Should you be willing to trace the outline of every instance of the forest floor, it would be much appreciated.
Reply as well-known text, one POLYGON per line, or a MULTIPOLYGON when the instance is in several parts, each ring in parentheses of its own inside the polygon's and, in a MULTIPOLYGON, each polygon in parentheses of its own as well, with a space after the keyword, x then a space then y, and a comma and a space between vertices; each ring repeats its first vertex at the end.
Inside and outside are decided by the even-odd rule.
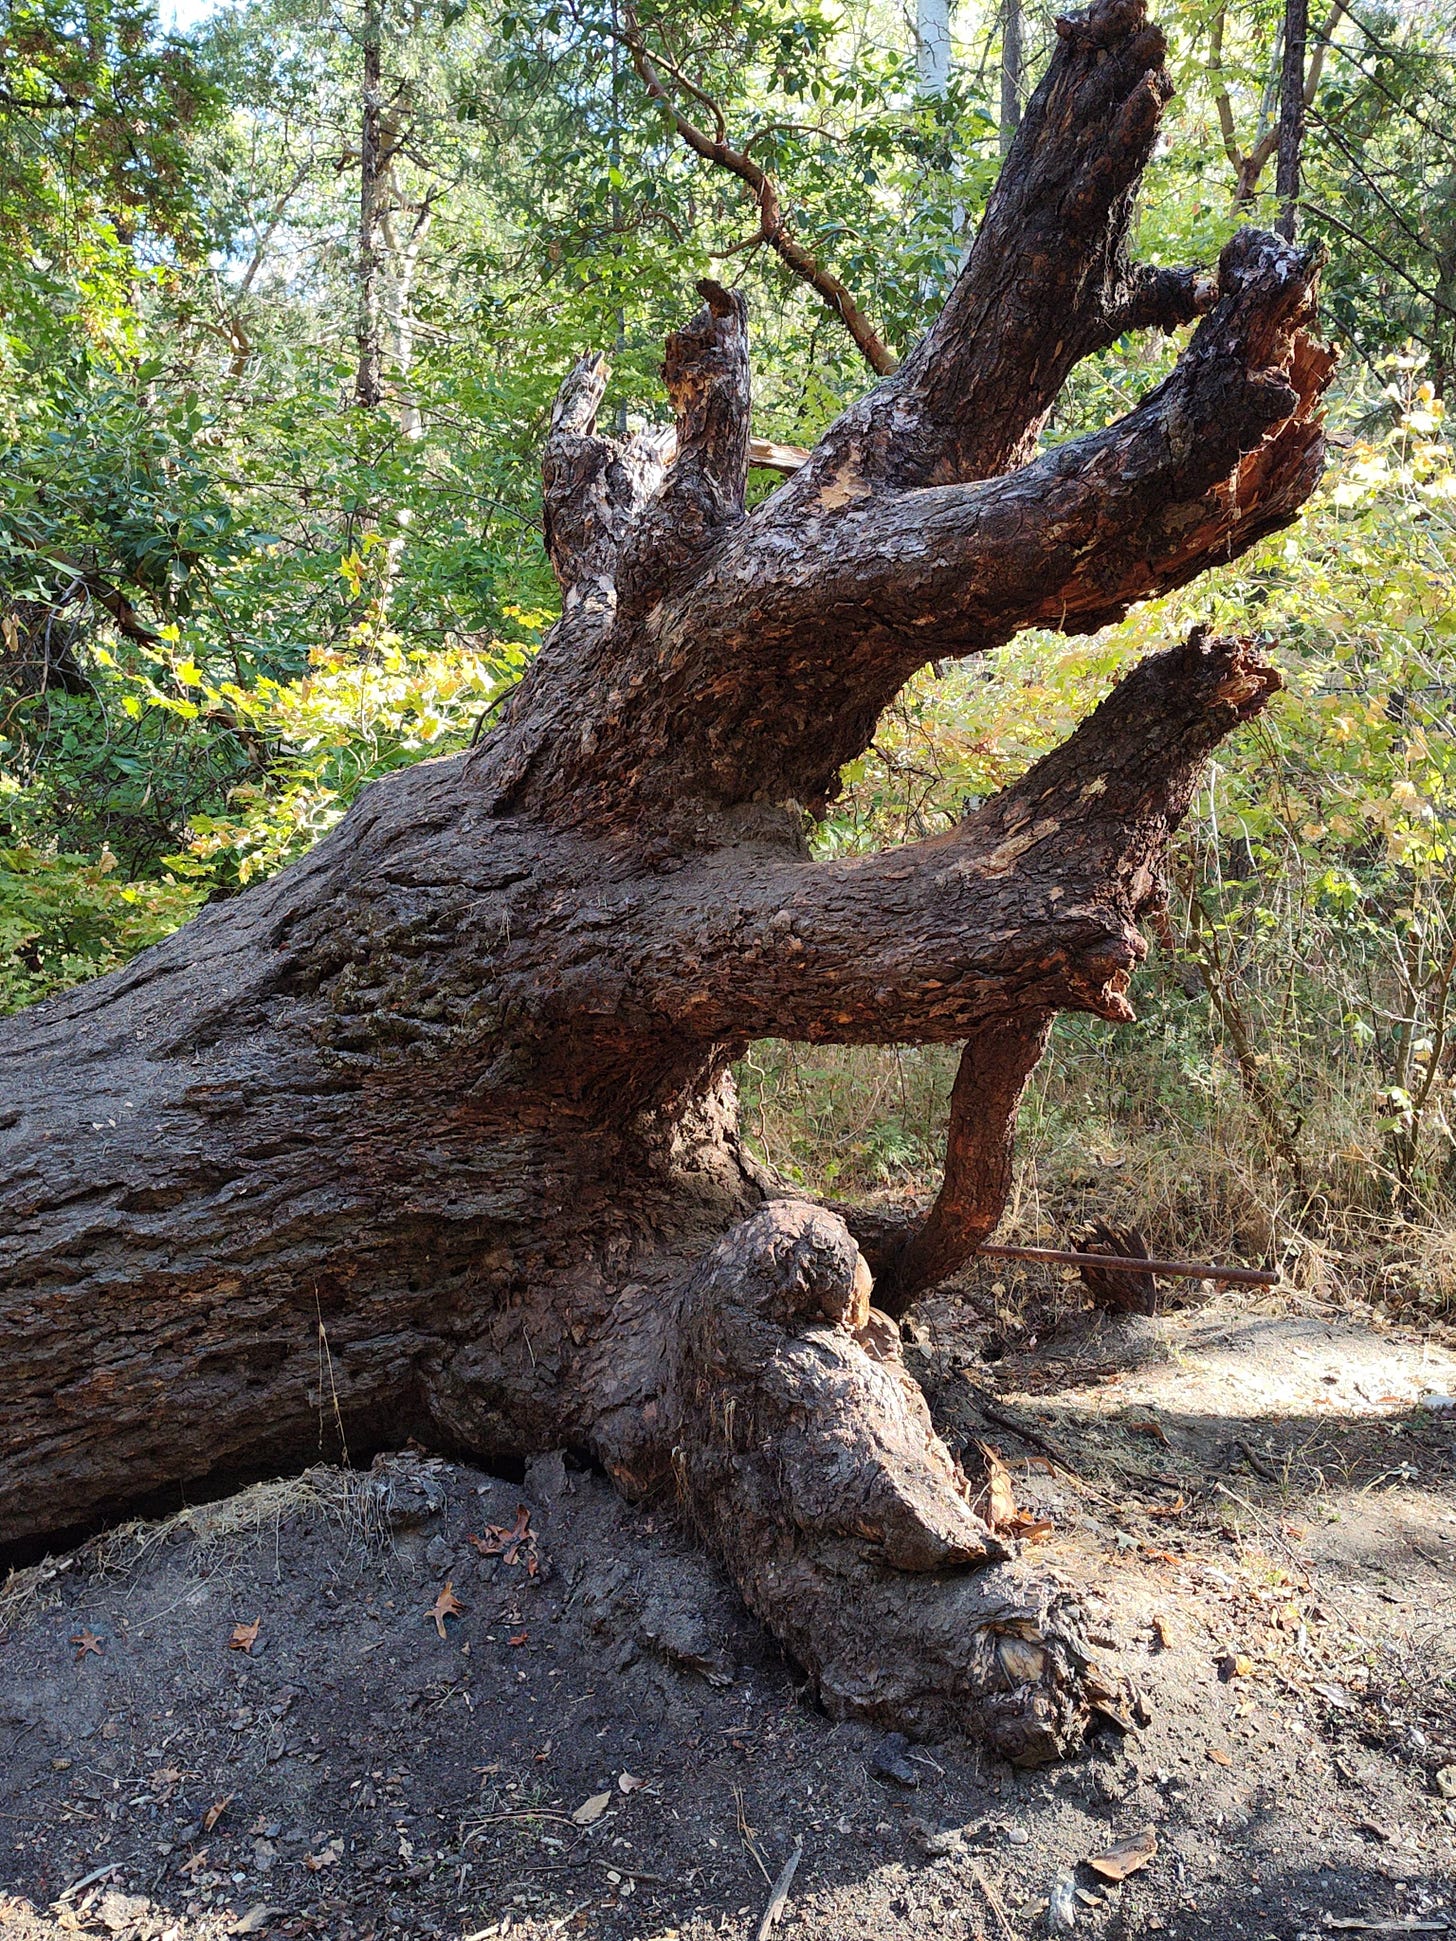
POLYGON ((668 1518, 622 1504, 598 1477, 546 1458, 516 1483, 411 1450, 362 1471, 327 1467, 103 1537, 13 1577, 0 1596, 0 1934, 13 1941, 83 1934, 125 1941, 219 1941, 222 1936, 637 1941, 754 1940, 785 1860, 803 1844, 776 1938, 828 1941, 915 1935, 997 1941, 1058 1931, 1177 1940, 1456 1931, 1456 1412, 1456 1352, 1428 1336, 1298 1295, 1218 1295, 1199 1307, 1126 1322, 1034 1311, 1008 1333, 993 1290, 977 1281, 918 1310, 909 1351, 944 1431, 974 1469, 985 1441, 1007 1459, 1021 1501, 1053 1525, 1038 1547, 1047 1571, 1086 1591, 1095 1645, 1138 1695, 1131 1718, 1066 1767, 1021 1774, 964 1745, 898 1749, 871 1728, 833 1723, 668 1518), (1086 1862, 1151 1827, 1157 1852, 1118 1886, 1086 1862))

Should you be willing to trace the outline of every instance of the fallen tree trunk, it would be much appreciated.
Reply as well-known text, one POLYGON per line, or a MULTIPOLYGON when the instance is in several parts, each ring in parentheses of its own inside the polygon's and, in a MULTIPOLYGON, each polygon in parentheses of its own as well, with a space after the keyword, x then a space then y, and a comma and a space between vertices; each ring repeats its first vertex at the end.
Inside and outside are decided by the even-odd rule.
POLYGON ((1015 1103, 1058 1007, 1122 1022, 1166 843, 1211 748, 1278 686, 1246 642, 1199 636, 1141 665, 1060 749, 947 835, 871 857, 816 863, 803 832, 905 678, 931 658, 986 650, 1031 624, 1089 630, 1290 521, 1318 475, 1327 355, 1308 337, 1316 259, 1272 237, 1242 231, 1210 279, 1127 264, 1130 202, 1169 88, 1137 0, 1102 0, 1062 35, 946 312, 897 372, 842 417, 780 491, 745 517, 750 377, 744 304, 716 286, 667 350, 675 429, 618 443, 594 430, 606 367, 587 356, 563 384, 545 459, 547 538, 565 610, 500 726, 469 756, 421 765, 375 785, 311 856, 101 980, 9 1021, 0 1033, 0 1535, 14 1539, 114 1513, 153 1488, 417 1435, 494 1462, 563 1446, 591 1455, 632 1492, 674 1489, 757 1611, 803 1660, 829 1706, 930 1732, 961 1725, 1023 1761, 1064 1753, 1087 1724, 1086 1661, 1067 1605, 982 1522, 905 1369, 860 1251, 835 1215, 776 1197, 738 1142, 729 1067, 751 1037, 966 1044, 943 1204, 883 1271, 894 1304, 956 1266, 1000 1212, 1015 1103), (1032 457, 1037 426, 1074 363, 1128 326, 1183 321, 1206 312, 1168 381, 1109 429, 1032 457))

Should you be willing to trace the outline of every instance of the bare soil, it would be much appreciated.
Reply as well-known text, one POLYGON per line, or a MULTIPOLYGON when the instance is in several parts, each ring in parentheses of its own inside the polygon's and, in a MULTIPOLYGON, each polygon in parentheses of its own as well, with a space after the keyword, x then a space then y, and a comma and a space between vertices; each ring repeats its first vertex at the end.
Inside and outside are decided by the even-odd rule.
POLYGON ((126 1941, 206 1941, 234 1933, 347 1940, 578 1936, 615 1941, 756 1937, 777 1876, 803 1843, 778 1933, 811 1941, 920 1934, 991 1941, 1068 1930, 1109 1937, 1293 1937, 1337 1931, 1456 1933, 1456 1547, 1456 1365, 1452 1350, 1411 1331, 1295 1298, 1222 1297, 1167 1317, 1109 1322, 1065 1311, 1011 1318, 987 1274, 919 1309, 907 1333, 942 1430, 977 1474, 983 1441, 1007 1459, 1022 1506, 1053 1526, 1037 1547, 1047 1570, 1084 1590, 1114 1696, 1104 1732, 1068 1767, 1019 1774, 967 1746, 900 1747, 818 1712, 797 1674, 661 1508, 625 1506, 599 1477, 548 1458, 513 1482, 413 1449, 361 1471, 329 1466, 105 1536, 13 1576, 0 1598, 0 1932, 10 1941, 83 1933, 126 1941), (1118 1886, 1085 1863, 1149 1827, 1157 1854, 1118 1886))

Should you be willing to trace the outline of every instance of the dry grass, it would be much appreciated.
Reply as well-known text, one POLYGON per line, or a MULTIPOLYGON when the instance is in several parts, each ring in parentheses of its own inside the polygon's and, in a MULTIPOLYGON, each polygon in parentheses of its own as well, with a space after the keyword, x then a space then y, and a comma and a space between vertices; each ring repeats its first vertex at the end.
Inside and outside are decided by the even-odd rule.
POLYGON ((79 1563, 93 1576, 126 1576, 137 1571, 157 1547, 183 1535, 191 1540, 195 1555, 207 1556, 237 1539, 256 1540, 271 1531, 275 1537, 285 1522, 301 1518, 322 1518, 334 1522, 351 1540, 376 1541, 385 1531, 378 1496, 367 1475, 321 1463, 296 1476, 258 1482, 216 1501, 190 1506, 157 1519, 133 1519, 108 1530, 66 1556, 11 1571, 0 1589, 0 1638, 26 1616, 59 1602, 58 1579, 79 1563))
MULTIPOLYGON (((1289 1286, 1320 1300, 1366 1303, 1425 1320, 1456 1320, 1456 1204, 1429 1189, 1413 1213, 1402 1214, 1369 1132, 1369 1076, 1336 1044, 1300 1126, 1305 1179, 1297 1186, 1268 1128, 1242 1092, 1233 1064, 1186 1032, 1157 1026, 1116 1034, 1081 1020, 1063 1020, 1022 1107, 1016 1181, 998 1237, 1043 1245, 1064 1245, 1070 1232, 1093 1214, 1142 1231, 1154 1253, 1265 1264, 1279 1268, 1289 1286)), ((745 1130, 758 1155, 787 1185, 825 1196, 924 1205, 937 1190, 956 1050, 948 1047, 797 1046, 760 1042, 738 1069, 745 1130)), ((996 1271, 1011 1288, 1027 1278, 1009 1265, 996 1271)))

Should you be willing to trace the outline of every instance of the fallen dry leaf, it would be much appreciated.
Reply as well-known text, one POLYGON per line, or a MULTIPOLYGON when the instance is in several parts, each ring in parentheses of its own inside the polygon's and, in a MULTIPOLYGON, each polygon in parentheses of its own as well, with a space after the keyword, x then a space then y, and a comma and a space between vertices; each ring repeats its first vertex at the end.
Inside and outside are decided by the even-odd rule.
POLYGON ((1167 1447, 1168 1439, 1162 1425, 1152 1418, 1129 1422, 1126 1426, 1131 1433, 1152 1437, 1167 1447))
POLYGON ((1112 1882, 1120 1882, 1152 1860, 1159 1850, 1155 1830, 1150 1826, 1136 1833, 1126 1836, 1101 1854, 1088 1859, 1087 1865, 1102 1878, 1112 1882))
POLYGON ((1018 1511, 1007 1527, 1008 1532, 1024 1543, 1041 1542, 1053 1534, 1054 1526, 1050 1519, 1037 1518, 1024 1511, 1018 1511))
POLYGON ((527 1505, 518 1505, 516 1521, 513 1526, 486 1525, 486 1537, 467 1536, 468 1540, 482 1556, 501 1555, 508 1566, 517 1562, 523 1549, 527 1551, 526 1562, 529 1575, 534 1576, 537 1570, 534 1535, 530 1530, 530 1512, 527 1505))
POLYGON ((455 1596, 453 1592, 453 1579, 447 1579, 428 1614, 433 1618, 438 1635, 442 1640, 446 1638, 445 1619, 451 1616, 458 1616, 464 1614, 465 1608, 455 1596))
POLYGON ((343 1854, 344 1844, 342 1838, 336 1838, 320 1852, 308 1855, 305 1861, 306 1868, 310 1871, 316 1872, 337 1863, 343 1854))
POLYGON ((528 1634, 525 1630, 518 1633, 511 1635, 508 1640, 509 1645, 513 1647, 518 1647, 525 1646, 528 1642, 528 1634))
POLYGON ((1358 1702, 1346 1688, 1331 1683, 1317 1681, 1312 1684, 1311 1689, 1338 1709, 1345 1710, 1358 1709, 1358 1702))
POLYGON ((77 1663, 89 1652, 101 1655, 101 1639, 88 1629, 70 1638, 70 1643, 78 1647, 76 1654, 77 1663))
POLYGON ((986 1464, 987 1472, 987 1497, 986 1520, 993 1530, 1000 1531, 1014 1523, 1019 1514, 1009 1471, 997 1452, 987 1444, 978 1442, 977 1446, 986 1464))
POLYGON ((282 1910, 264 1903, 258 1903, 242 1914, 234 1924, 232 1932, 237 1935, 253 1934, 264 1930, 272 1920, 281 1914, 282 1910))
POLYGON ((611 1792, 603 1792, 589 1798, 572 1813, 572 1821, 579 1826, 592 1825, 602 1817, 611 1802, 611 1792))
POLYGON ((204 1833, 211 1833, 215 1827, 234 1796, 230 1794, 216 1801, 203 1816, 202 1829, 204 1833))
POLYGON ((1174 1518, 1182 1515, 1187 1507, 1186 1498, 1180 1493, 1173 1505, 1159 1506, 1147 1505, 1147 1513, 1153 1517, 1166 1518, 1174 1518))
POLYGON ((1207 1758, 1212 1762, 1226 1768, 1231 1767, 1233 1762, 1230 1753, 1220 1748, 1210 1746, 1207 1750, 1207 1758))
POLYGON ((231 1650, 239 1650, 250 1655, 258 1638, 261 1626, 260 1617, 249 1624, 240 1622, 235 1625, 227 1646, 231 1650))

